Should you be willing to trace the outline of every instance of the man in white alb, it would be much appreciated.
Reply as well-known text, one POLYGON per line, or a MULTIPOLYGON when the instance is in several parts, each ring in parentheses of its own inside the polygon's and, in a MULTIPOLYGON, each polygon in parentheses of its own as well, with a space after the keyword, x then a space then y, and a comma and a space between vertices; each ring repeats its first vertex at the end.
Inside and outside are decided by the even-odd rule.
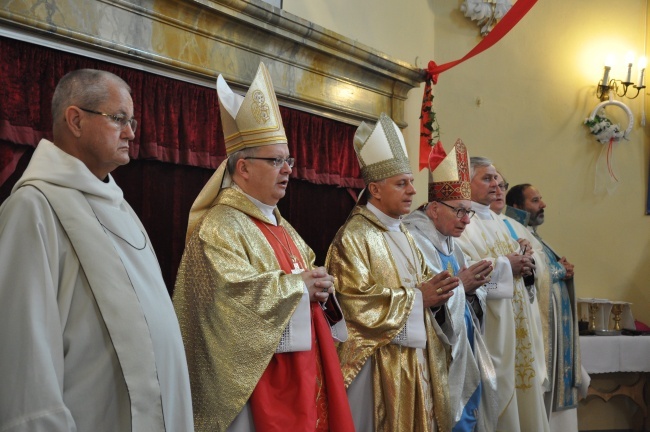
POLYGON ((129 86, 119 77, 104 71, 85 69, 71 72, 60 80, 53 96, 52 107, 54 143, 44 140, 39 143, 25 172, 0 210, 0 368, 2 375, 0 390, 0 431, 83 431, 106 432, 145 431, 193 431, 193 422, 188 372, 178 323, 153 248, 144 228, 109 173, 119 166, 129 162, 129 141, 133 140, 136 126, 129 86))

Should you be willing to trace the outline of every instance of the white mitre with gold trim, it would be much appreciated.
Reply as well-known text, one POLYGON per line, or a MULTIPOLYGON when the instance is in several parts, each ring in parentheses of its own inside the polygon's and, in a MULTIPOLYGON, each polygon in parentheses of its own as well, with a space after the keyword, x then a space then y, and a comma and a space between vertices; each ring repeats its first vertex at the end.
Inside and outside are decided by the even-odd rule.
POLYGON ((244 97, 233 92, 228 85, 222 75, 217 76, 217 91, 226 149, 228 155, 245 148, 279 144, 288 144, 271 78, 264 63, 260 63, 255 77, 249 89, 244 97))
POLYGON ((379 181, 399 174, 412 173, 404 139, 400 129, 385 113, 381 113, 379 119, 373 128, 364 122, 361 123, 356 132, 353 141, 355 150, 360 166, 362 176, 366 185, 372 182, 379 181))
MULTIPOLYGON (((250 87, 245 96, 238 95, 232 91, 220 73, 218 77, 216 86, 227 155, 229 156, 242 149, 277 144, 288 144, 273 86, 266 66, 260 62, 257 72, 250 87)), ((221 164, 205 185, 195 200, 190 211, 186 236, 186 241, 188 241, 194 229, 205 214, 214 204, 222 188, 229 187, 231 183, 231 178, 227 171, 227 158, 221 164)))

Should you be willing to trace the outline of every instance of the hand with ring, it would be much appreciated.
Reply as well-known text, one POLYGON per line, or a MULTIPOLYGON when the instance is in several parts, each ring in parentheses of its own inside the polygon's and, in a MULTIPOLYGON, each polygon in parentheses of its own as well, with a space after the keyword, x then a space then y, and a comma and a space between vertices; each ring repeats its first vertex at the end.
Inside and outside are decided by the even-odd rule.
POLYGON ((457 276, 461 279, 466 293, 473 293, 476 289, 489 281, 491 272, 492 272, 493 268, 490 262, 486 260, 482 260, 475 263, 468 268, 462 267, 457 276))
POLYGON ((448 271, 443 271, 428 281, 423 283, 419 288, 422 292, 423 302, 425 307, 435 307, 443 305, 454 294, 452 290, 459 285, 459 279, 450 275, 448 271))

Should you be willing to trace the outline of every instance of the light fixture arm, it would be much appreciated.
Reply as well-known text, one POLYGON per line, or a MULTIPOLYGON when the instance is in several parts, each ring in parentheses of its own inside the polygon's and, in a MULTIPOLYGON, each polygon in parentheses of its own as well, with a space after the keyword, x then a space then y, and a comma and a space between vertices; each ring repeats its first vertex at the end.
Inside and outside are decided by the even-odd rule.
POLYGON ((604 85, 602 80, 598 82, 597 91, 597 96, 601 101, 605 101, 610 98, 609 92, 612 91, 619 97, 626 97, 629 99, 633 99, 637 97, 642 89, 646 88, 646 85, 638 86, 631 82, 625 82, 620 80, 612 79, 604 85), (636 89, 636 93, 632 96, 633 95, 628 95, 628 89, 631 88, 636 89))

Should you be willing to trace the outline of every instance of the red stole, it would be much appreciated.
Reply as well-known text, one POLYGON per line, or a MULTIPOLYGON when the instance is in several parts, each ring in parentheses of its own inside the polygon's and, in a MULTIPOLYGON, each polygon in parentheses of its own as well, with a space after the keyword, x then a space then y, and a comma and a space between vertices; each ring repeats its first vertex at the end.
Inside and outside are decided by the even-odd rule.
MULTIPOLYGON (((270 362, 250 397, 250 402, 256 431, 354 431, 354 427, 338 357, 329 325, 318 302, 311 302, 311 321, 312 347, 311 351, 274 354, 270 362)), ((294 267, 290 255, 285 248, 289 248, 302 269, 307 269, 297 247, 283 227, 267 224, 255 218, 251 218, 265 236, 274 251, 282 272, 289 274, 294 267)))

